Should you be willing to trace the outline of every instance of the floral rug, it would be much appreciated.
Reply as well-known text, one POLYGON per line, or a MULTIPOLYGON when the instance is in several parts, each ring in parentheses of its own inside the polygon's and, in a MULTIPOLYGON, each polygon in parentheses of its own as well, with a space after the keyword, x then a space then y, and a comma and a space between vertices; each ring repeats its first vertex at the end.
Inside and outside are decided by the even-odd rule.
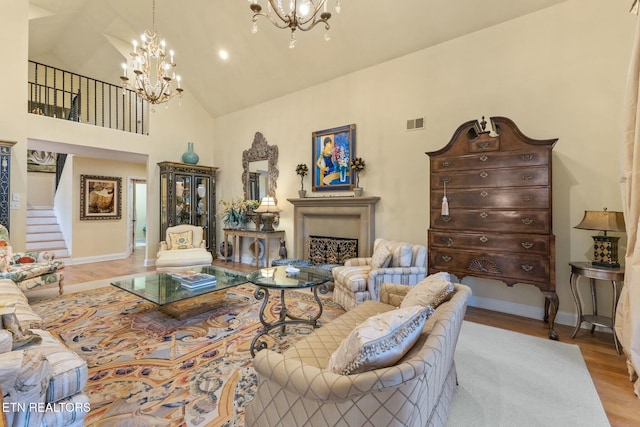
MULTIPOLYGON (((43 317, 48 330, 88 362, 89 380, 85 390, 90 400, 91 410, 86 419, 85 426, 244 426, 244 402, 250 400, 255 392, 257 380, 249 350, 250 343, 261 327, 258 314, 262 302, 253 298, 254 286, 247 284, 230 289, 223 300, 213 302, 211 311, 180 321, 160 312, 157 306, 132 294, 112 287, 101 288, 67 295, 34 304, 33 309, 43 317)), ((312 332, 311 326, 287 326, 287 333, 281 336, 277 327, 269 336, 269 347, 281 352, 302 336, 312 332)), ((293 314, 318 310, 311 292, 287 292, 287 305, 293 314)), ((343 313, 342 309, 329 298, 323 298, 323 314, 319 321, 320 326, 343 313)), ((266 312, 269 320, 276 320, 280 309, 278 295, 272 293, 266 312)))

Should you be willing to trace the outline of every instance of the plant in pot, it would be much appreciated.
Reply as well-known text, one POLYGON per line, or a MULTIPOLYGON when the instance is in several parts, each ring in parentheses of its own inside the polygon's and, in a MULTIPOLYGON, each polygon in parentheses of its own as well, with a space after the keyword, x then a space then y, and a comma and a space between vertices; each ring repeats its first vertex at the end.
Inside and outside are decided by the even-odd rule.
POLYGON ((361 157, 357 157, 351 160, 350 167, 354 174, 354 181, 355 185, 354 190, 354 195, 358 197, 362 195, 363 189, 359 185, 359 176, 361 172, 365 169, 365 162, 361 157))
POLYGON ((296 168, 296 174, 300 176, 301 184, 301 190, 298 191, 299 195, 300 198, 304 198, 306 194, 306 192, 304 189, 304 178, 308 173, 308 169, 307 165, 303 163, 304 164, 298 164, 296 168))

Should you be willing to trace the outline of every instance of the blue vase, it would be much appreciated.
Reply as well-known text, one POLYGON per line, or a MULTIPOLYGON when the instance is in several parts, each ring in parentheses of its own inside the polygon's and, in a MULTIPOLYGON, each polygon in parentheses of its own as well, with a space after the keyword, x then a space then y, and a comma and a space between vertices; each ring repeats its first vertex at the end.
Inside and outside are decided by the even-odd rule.
POLYGON ((197 164, 199 160, 199 158, 198 154, 193 151, 193 142, 188 142, 188 147, 187 151, 182 154, 182 159, 183 163, 192 164, 197 164))

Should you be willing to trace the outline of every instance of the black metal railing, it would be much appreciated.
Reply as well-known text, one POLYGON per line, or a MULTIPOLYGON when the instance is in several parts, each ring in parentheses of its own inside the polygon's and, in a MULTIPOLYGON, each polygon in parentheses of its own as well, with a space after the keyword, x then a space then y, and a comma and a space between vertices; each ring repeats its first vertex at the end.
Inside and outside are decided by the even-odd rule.
POLYGON ((149 106, 136 92, 122 87, 38 63, 33 61, 29 61, 29 93, 28 112, 66 120, 70 120, 123 131, 147 135, 148 129, 149 106))

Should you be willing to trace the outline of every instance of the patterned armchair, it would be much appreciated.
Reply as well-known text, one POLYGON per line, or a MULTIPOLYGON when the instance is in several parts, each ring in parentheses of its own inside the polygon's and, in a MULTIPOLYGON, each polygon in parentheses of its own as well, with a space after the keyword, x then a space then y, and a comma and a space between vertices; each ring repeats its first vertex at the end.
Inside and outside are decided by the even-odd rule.
POLYGON ((14 252, 9 241, 9 233, 5 226, 0 225, 0 278, 10 279, 24 292, 40 286, 57 284, 61 295, 63 292, 63 281, 64 277, 61 271, 64 267, 64 262, 54 260, 55 256, 54 252, 44 251, 14 252))
POLYGON ((354 258, 346 261, 344 266, 333 268, 334 286, 334 300, 347 310, 367 300, 380 301, 380 288, 383 283, 391 283, 409 285, 414 285, 426 277, 426 268, 427 250, 426 246, 419 245, 402 242, 379 239, 374 240, 374 251, 372 257, 362 258, 354 258))

